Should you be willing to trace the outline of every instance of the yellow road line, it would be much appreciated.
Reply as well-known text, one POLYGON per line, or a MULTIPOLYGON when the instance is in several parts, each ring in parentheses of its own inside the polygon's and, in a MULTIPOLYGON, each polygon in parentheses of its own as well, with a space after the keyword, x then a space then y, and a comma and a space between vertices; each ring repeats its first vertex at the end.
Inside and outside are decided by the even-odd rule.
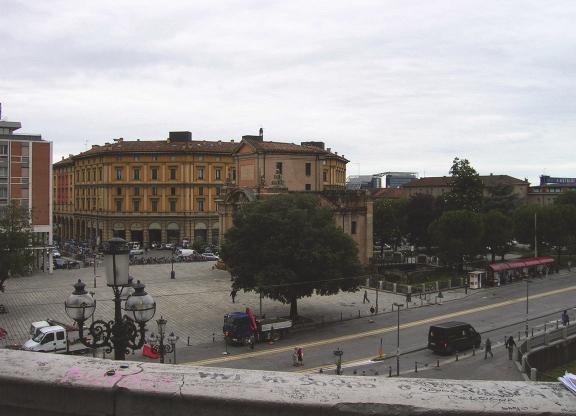
MULTIPOLYGON (((510 300, 445 314, 407 323, 401 324, 400 329, 406 329, 425 324, 457 317, 465 315, 494 309, 518 303, 525 302, 526 297, 519 297, 510 300)), ((290 345, 271 349, 244 353, 236 355, 212 358, 203 360, 185 363, 181 363, 181 365, 203 366, 219 363, 233 361, 291 351, 294 349, 294 345, 290 345)), ((335 343, 344 342, 361 338, 388 333, 396 330, 398 326, 391 326, 377 329, 307 343, 299 345, 305 348, 316 347, 335 343)), ((538 294, 531 295, 529 299, 533 300, 571 291, 576 290, 576 285, 568 287, 538 294)))
MULTIPOLYGON (((327 363, 329 364, 321 365, 316 367, 304 368, 296 370, 292 372, 299 373, 303 373, 316 372, 322 369, 328 369, 328 370, 336 368, 336 364, 332 363, 327 363)), ((362 358, 360 359, 350 360, 342 362, 342 368, 346 367, 352 364, 366 362, 370 361, 370 358, 362 358)), ((384 353, 383 357, 387 356, 384 353)))

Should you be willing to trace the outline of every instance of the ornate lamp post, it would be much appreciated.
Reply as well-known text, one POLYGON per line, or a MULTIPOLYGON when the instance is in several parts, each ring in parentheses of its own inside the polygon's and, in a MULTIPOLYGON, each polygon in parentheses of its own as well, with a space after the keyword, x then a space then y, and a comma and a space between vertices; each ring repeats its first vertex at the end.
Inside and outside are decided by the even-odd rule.
POLYGON ((337 357, 336 368, 336 375, 341 375, 342 373, 341 367, 342 365, 342 359, 343 351, 338 348, 336 349, 338 350, 333 351, 333 354, 337 357))
POLYGON ((171 258, 171 270, 170 277, 171 279, 175 279, 174 262, 174 256, 176 248, 175 245, 172 249, 171 258))
POLYGON ((152 297, 144 291, 145 286, 138 281, 132 288, 128 273, 129 265, 129 250, 125 240, 118 238, 113 238, 104 245, 104 261, 108 285, 112 288, 114 295, 115 315, 113 321, 95 320, 88 329, 88 334, 84 334, 84 322, 92 316, 96 307, 96 302, 92 296, 86 292, 84 283, 80 280, 74 285, 75 290, 65 302, 65 309, 68 316, 78 323, 80 340, 86 346, 92 348, 99 348, 104 347, 107 353, 114 351, 114 360, 124 360, 129 348, 133 350, 139 349, 145 344, 145 324, 155 315, 156 305, 152 297), (122 308, 127 313, 122 317, 122 308), (125 299, 124 309, 121 305, 125 299), (130 295, 129 290, 135 291, 130 295))
POLYGON ((158 336, 151 334, 149 338, 149 342, 152 349, 155 353, 160 355, 160 363, 164 363, 166 354, 174 353, 174 365, 176 362, 175 345, 179 338, 178 336, 175 336, 173 332, 167 337, 168 344, 164 344, 165 334, 165 329, 167 321, 162 317, 156 321, 158 326, 158 336))

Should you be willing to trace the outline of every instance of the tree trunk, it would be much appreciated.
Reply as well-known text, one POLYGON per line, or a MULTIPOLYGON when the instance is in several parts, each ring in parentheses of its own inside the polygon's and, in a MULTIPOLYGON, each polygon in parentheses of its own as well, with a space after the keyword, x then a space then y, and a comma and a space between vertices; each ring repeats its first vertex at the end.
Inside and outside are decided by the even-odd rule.
POLYGON ((290 317, 294 322, 298 316, 297 299, 298 298, 294 297, 291 299, 290 308, 290 317))

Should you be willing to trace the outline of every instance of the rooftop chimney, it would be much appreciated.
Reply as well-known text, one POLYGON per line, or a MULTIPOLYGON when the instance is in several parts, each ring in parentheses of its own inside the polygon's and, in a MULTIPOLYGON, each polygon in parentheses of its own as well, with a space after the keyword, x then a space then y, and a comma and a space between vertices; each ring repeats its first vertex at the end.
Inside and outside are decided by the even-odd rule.
POLYGON ((176 131, 174 132, 169 132, 169 142, 188 142, 192 141, 192 133, 188 131, 176 131))

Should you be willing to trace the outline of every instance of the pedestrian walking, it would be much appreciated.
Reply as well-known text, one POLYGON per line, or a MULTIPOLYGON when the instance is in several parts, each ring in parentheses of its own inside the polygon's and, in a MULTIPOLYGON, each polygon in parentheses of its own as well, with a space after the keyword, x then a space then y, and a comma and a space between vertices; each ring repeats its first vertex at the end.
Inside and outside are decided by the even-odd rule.
POLYGON ((298 347, 297 350, 297 355, 298 365, 303 366, 303 349, 302 347, 298 347))
POLYGON ((568 326, 570 321, 569 316, 567 312, 567 310, 564 310, 561 317, 562 322, 564 326, 568 326))
POLYGON ((230 294, 231 298, 232 298, 232 302, 235 303, 235 299, 237 294, 237 290, 235 289, 233 289, 230 294))
POLYGON ((367 290, 365 290, 364 293, 363 300, 363 304, 367 303, 365 302, 370 302, 368 296, 367 290))
POLYGON ((294 348, 294 350, 292 356, 293 362, 293 366, 297 366, 298 364, 298 348, 294 348))
POLYGON ((508 350, 509 360, 512 360, 513 356, 513 349, 516 345, 513 336, 510 336, 506 339, 505 346, 508 350))
POLYGON ((491 358, 493 358, 493 354, 491 350, 491 340, 488 338, 487 337, 485 344, 485 355, 484 359, 487 359, 487 355, 490 354, 491 358))

